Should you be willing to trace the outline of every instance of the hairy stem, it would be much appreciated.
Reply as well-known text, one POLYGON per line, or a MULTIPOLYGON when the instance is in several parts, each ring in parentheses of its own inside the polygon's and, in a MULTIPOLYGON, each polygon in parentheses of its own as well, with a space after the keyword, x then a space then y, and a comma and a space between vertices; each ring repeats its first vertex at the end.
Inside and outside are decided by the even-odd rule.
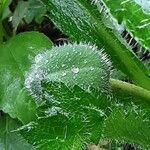
POLYGON ((110 81, 109 81, 111 85, 112 89, 112 90, 117 91, 123 91, 121 92, 126 93, 132 95, 133 97, 137 97, 146 102, 150 103, 150 91, 147 90, 141 87, 137 86, 136 85, 125 82, 118 80, 114 79, 110 79, 110 81))

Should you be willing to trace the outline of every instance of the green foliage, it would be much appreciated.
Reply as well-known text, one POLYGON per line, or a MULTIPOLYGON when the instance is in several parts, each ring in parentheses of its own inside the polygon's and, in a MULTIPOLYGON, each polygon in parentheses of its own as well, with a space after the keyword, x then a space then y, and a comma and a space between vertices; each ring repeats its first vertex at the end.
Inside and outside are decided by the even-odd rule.
POLYGON ((44 0, 42 1, 46 4, 49 11, 50 12, 49 16, 58 27, 63 30, 63 32, 70 36, 71 39, 75 41, 84 41, 89 42, 93 44, 96 44, 100 49, 104 47, 104 50, 109 56, 113 62, 113 65, 122 71, 126 74, 139 85, 145 88, 150 89, 149 83, 150 85, 149 73, 143 65, 130 50, 130 49, 127 45, 123 40, 119 41, 113 33, 111 29, 107 28, 106 27, 103 22, 103 15, 99 13, 99 12, 94 5, 92 5, 90 1, 78 0, 63 0, 60 4, 60 0, 44 0))
POLYGON ((12 17, 14 32, 22 21, 30 23, 34 20, 40 22, 47 9, 49 18, 69 37, 68 44, 54 47, 47 37, 42 34, 35 32, 28 32, 16 35, 4 44, 5 32, 3 26, 3 20, 9 13, 7 8, 10 1, 1 0, 0 5, 0 43, 1 41, 0 50, 0 109, 5 116, 0 116, 0 149, 16 150, 18 149, 31 150, 35 149, 40 150, 79 150, 87 148, 90 143, 98 144, 100 139, 106 139, 106 144, 100 142, 100 147, 107 146, 110 140, 113 143, 111 149, 119 149, 121 144, 127 142, 132 144, 136 144, 140 147, 146 149, 150 149, 150 113, 149 109, 150 99, 150 82, 149 71, 131 50, 131 48, 121 36, 123 29, 125 29, 136 37, 138 42, 143 46, 148 47, 149 41, 149 26, 148 17, 150 15, 145 13, 145 6, 140 1, 116 1, 113 3, 108 0, 97 0, 93 1, 83 0, 49 0, 40 0, 19 1, 12 17), (112 65, 114 65, 114 72, 113 77, 137 83, 136 85, 110 78, 112 65), (134 17, 131 16, 135 10, 134 17), (114 146, 116 140, 118 145, 114 146), (119 23, 124 24, 123 28, 119 23), (111 58, 112 64, 110 63, 111 58))
POLYGON ((0 53, 1 53, 0 58, 0 107, 5 113, 9 113, 11 117, 16 118, 17 118, 23 122, 27 122, 31 120, 35 117, 35 105, 32 100, 31 96, 27 94, 27 92, 24 87, 24 77, 26 72, 29 68, 31 65, 32 60, 35 55, 42 51, 46 48, 50 48, 52 45, 48 39, 44 36, 43 35, 36 32, 30 32, 22 34, 16 36, 6 43, 2 45, 1 44, 0 53))
POLYGON ((18 27, 21 23, 21 25, 32 23, 32 21, 35 21, 36 23, 40 23, 43 21, 44 17, 46 14, 46 9, 43 3, 39 0, 30 0, 26 1, 22 0, 17 1, 9 0, 1 0, 0 5, 0 41, 2 44, 3 38, 9 39, 9 35, 10 37, 12 33, 6 33, 11 31, 4 31, 7 30, 7 27, 3 26, 3 21, 7 18, 9 18, 9 27, 11 22, 12 25, 13 31, 14 36, 16 33, 16 31, 18 27), (11 8, 9 7, 11 3, 15 3, 13 4, 14 6, 17 2, 17 5, 14 11, 14 12, 11 10, 15 8, 11 8))
POLYGON ((67 150, 69 149, 78 150, 86 146, 86 144, 91 142, 98 143, 101 133, 102 125, 102 121, 107 116, 105 116, 109 111, 108 106, 111 106, 111 101, 107 99, 105 95, 95 89, 91 87, 88 92, 82 89, 78 86, 74 86, 73 88, 69 88, 62 83, 50 82, 43 82, 42 85, 44 93, 42 98, 46 100, 46 105, 41 107, 41 113, 37 116, 40 118, 36 121, 31 123, 24 126, 20 129, 21 134, 27 139, 29 143, 33 144, 37 149, 41 150, 50 149, 48 150, 59 149, 67 150))
POLYGON ((67 86, 71 87, 75 85, 77 85, 87 90, 89 86, 93 86, 94 87, 103 90, 101 91, 109 90, 110 67, 111 65, 107 57, 102 51, 100 52, 97 51, 96 47, 83 44, 74 44, 72 45, 70 44, 65 46, 55 47, 50 50, 48 50, 43 54, 38 54, 35 58, 34 63, 31 68, 31 70, 27 75, 26 82, 25 80, 26 88, 30 91, 32 95, 34 95, 39 98, 42 92, 41 89, 41 82, 42 80, 51 81, 57 81, 65 83, 67 86))
POLYGON ((129 110, 132 108, 128 108, 128 109, 125 113, 124 110, 121 108, 113 111, 109 117, 104 121, 104 132, 103 130, 104 135, 103 136, 114 140, 125 141, 131 143, 138 144, 146 148, 146 149, 149 148, 150 144, 150 136, 149 121, 146 121, 146 117, 144 117, 142 113, 137 110, 133 111, 134 110, 129 110))
POLYGON ((3 12, 5 8, 6 4, 7 6, 8 0, 2 0, 0 3, 0 21, 3 17, 3 12))
POLYGON ((15 11, 12 16, 12 22, 14 30, 14 32, 15 32, 19 24, 23 21, 27 22, 25 23, 30 23, 34 20, 39 23, 40 22, 43 20, 43 16, 46 14, 46 10, 44 6, 41 2, 40 0, 30 0, 26 1, 20 0, 22 1, 18 1, 18 4, 15 10, 15 11))
POLYGON ((11 2, 11 0, 7 0, 6 2, 5 0, 5 5, 3 6, 2 15, 1 19, 3 20, 7 18, 7 16, 8 18, 10 14, 11 16, 11 10, 10 12, 9 6, 11 2))
POLYGON ((8 115, 3 115, 5 116, 0 116, 0 149, 3 150, 21 150, 19 149, 24 150, 34 150, 33 146, 29 144, 28 143, 19 133, 13 132, 13 130, 17 129, 21 124, 15 120, 11 119, 8 115))
POLYGON ((43 3, 39 0, 29 0, 28 2, 29 4, 28 9, 24 17, 24 19, 27 23, 31 23, 34 19, 35 21, 35 22, 39 23, 44 19, 42 18, 46 15, 46 11, 47 11, 43 3))
POLYGON ((20 22, 21 22, 25 15, 28 9, 28 7, 29 3, 25 1, 19 1, 14 13, 12 17, 12 24, 15 32, 17 28, 20 22))
POLYGON ((133 37, 139 42, 149 49, 150 47, 150 41, 149 37, 150 33, 150 24, 149 19, 150 15, 149 8, 150 4, 148 0, 141 1, 139 0, 129 0, 131 1, 118 0, 112 3, 111 0, 97 0, 96 2, 98 6, 99 5, 103 3, 106 5, 102 7, 104 7, 106 6, 108 10, 117 20, 120 24, 124 25, 127 30, 131 33, 132 33, 133 37))

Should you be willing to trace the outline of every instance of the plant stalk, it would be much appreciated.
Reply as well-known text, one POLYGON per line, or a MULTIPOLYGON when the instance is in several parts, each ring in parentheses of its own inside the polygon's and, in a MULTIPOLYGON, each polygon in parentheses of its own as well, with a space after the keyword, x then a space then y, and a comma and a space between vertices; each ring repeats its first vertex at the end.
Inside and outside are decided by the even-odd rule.
POLYGON ((141 100, 145 100, 146 102, 150 103, 150 91, 138 86, 136 86, 136 85, 125 82, 118 80, 114 79, 110 79, 110 81, 109 81, 112 88, 112 90, 117 91, 119 90, 123 92, 124 93, 130 94, 131 95, 135 97, 141 98, 141 100))

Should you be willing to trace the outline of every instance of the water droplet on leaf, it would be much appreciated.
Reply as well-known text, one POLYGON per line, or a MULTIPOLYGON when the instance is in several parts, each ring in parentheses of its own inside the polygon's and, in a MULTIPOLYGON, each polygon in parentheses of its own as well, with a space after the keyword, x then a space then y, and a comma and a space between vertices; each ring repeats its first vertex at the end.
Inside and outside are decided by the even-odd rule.
POLYGON ((93 71, 94 70, 94 66, 93 68, 92 66, 90 70, 93 71))
POLYGON ((62 75, 63 77, 67 75, 66 72, 63 72, 62 75))
POLYGON ((71 69, 74 74, 80 73, 78 72, 80 71, 78 67, 74 68, 71 69))

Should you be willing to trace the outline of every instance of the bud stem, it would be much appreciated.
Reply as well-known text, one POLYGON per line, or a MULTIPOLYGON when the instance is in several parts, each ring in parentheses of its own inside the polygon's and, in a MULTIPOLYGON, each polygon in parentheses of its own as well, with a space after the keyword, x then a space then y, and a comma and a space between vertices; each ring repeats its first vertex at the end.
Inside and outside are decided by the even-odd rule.
POLYGON ((113 91, 118 91, 118 92, 120 91, 125 94, 127 93, 129 96, 129 94, 134 97, 137 98, 141 99, 141 101, 143 100, 148 103, 150 103, 150 91, 147 90, 141 87, 137 86, 136 85, 125 82, 118 80, 114 79, 110 79, 110 81, 109 81, 111 85, 113 91))

